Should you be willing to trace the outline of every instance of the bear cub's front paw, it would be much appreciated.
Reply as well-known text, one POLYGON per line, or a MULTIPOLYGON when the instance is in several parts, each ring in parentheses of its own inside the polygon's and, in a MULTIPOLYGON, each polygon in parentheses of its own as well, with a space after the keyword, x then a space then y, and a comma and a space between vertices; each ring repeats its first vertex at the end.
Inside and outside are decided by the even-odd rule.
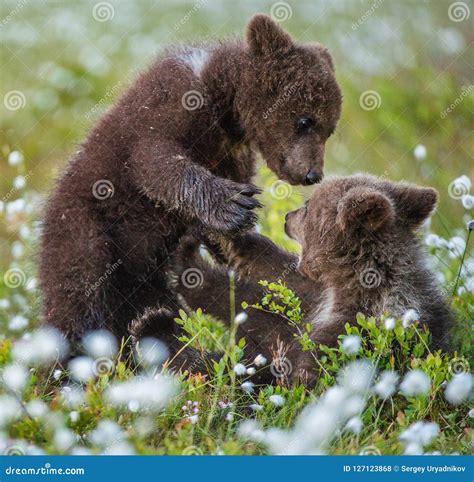
POLYGON ((242 184, 223 179, 214 187, 212 194, 212 199, 208 210, 207 223, 208 227, 216 231, 227 234, 235 234, 241 231, 247 230, 254 226, 257 220, 257 214, 252 210, 262 207, 262 204, 252 196, 261 193, 260 189, 250 184, 242 184))

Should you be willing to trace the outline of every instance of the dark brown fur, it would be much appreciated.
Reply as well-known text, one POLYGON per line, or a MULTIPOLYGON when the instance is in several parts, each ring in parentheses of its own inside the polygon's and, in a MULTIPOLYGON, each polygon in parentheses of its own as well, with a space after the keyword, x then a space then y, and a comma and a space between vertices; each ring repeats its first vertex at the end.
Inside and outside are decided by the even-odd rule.
POLYGON ((324 144, 334 129, 340 114, 341 96, 329 54, 323 47, 297 44, 268 17, 257 14, 248 25, 246 42, 233 41, 205 46, 197 53, 207 58, 200 72, 191 47, 169 52, 158 59, 99 122, 74 156, 49 200, 43 226, 40 269, 40 277, 44 298, 44 321, 59 328, 72 340, 78 340, 87 330, 106 327, 120 337, 128 335, 127 326, 132 319, 132 331, 137 334, 146 325, 155 324, 157 335, 172 343, 175 328, 171 315, 178 303, 174 295, 166 286, 167 263, 181 236, 193 229, 211 229, 228 234, 249 228, 256 220, 253 209, 260 204, 252 197, 258 190, 248 184, 254 172, 256 152, 261 153, 276 174, 292 183, 304 183, 309 170, 322 176, 324 144), (199 109, 186 110, 185 94, 195 90, 204 101, 199 109), (310 116, 315 122, 303 133, 296 125, 298 116, 310 116), (277 102, 294 83, 297 87, 285 100, 284 106, 277 102))
MULTIPOLYGON (((286 232, 302 245, 302 256, 298 263, 295 256, 283 251, 266 238, 255 233, 247 233, 236 239, 219 238, 219 251, 241 275, 243 282, 237 286, 238 298, 253 302, 263 294, 255 282, 260 279, 283 279, 302 299, 303 310, 307 313, 305 321, 314 324, 313 340, 317 343, 334 346, 346 323, 354 323, 358 312, 378 318, 388 315, 401 318, 408 309, 415 309, 420 316, 420 322, 429 325, 434 348, 446 348, 449 344, 452 315, 427 264, 417 239, 416 230, 435 208, 437 197, 436 190, 400 183, 394 183, 367 175, 328 178, 315 187, 313 195, 306 206, 287 215, 286 232)), ((299 375, 302 370, 315 371, 314 357, 303 354, 287 334, 286 322, 279 317, 252 310, 248 321, 241 329, 241 337, 251 332, 252 351, 268 351, 278 335, 289 345, 288 356, 295 368, 294 374, 299 375)), ((208 266, 193 258, 204 274, 206 290, 180 290, 193 309, 199 306, 218 316, 225 314, 227 298, 221 294, 225 280, 220 270, 208 266)))

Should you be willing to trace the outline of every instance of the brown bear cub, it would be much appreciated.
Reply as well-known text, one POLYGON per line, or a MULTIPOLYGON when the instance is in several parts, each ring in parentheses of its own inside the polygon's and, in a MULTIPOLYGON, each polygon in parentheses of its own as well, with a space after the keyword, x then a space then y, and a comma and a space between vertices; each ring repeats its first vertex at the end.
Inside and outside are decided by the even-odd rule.
POLYGON ((257 221, 253 210, 260 204, 252 197, 259 191, 249 183, 254 172, 256 155, 261 154, 273 171, 282 179, 295 184, 313 184, 322 178, 325 142, 335 129, 340 114, 341 96, 330 55, 323 46, 298 44, 267 16, 257 15, 248 23, 246 41, 231 41, 170 51, 158 59, 134 84, 96 126, 73 158, 49 200, 43 226, 40 268, 40 279, 44 297, 44 321, 59 328, 71 339, 79 340, 86 330, 106 327, 120 337, 127 336, 130 322, 135 333, 147 324, 155 328, 155 335, 172 343, 175 326, 172 314, 177 308, 176 296, 167 288, 166 273, 168 260, 182 236, 191 230, 212 230, 229 235, 250 227, 257 221))
MULTIPOLYGON (((379 318, 386 316, 400 318, 409 310, 414 310, 420 322, 429 325, 434 348, 444 348, 448 346, 452 315, 429 267, 415 232, 434 210, 437 202, 437 193, 434 189, 393 182, 367 175, 328 178, 315 187, 312 196, 305 206, 287 215, 285 228, 288 235, 301 244, 302 254, 299 260, 295 256, 280 249, 266 238, 255 233, 247 233, 238 238, 230 239, 220 238, 220 252, 241 275, 241 282, 237 288, 238 298, 253 302, 259 295, 255 283, 260 279, 276 280, 280 278, 301 297, 306 321, 314 325, 313 340, 316 344, 335 345, 345 323, 355 321, 358 312, 379 318)), ((316 362, 287 337, 286 322, 277 316, 268 317, 265 313, 252 310, 248 321, 240 327, 240 335, 250 339, 250 350, 267 352, 279 334, 290 346, 287 355, 293 364, 295 376, 302 370, 314 372, 316 362)), ((181 293, 192 308, 202 307, 207 312, 228 319, 225 296, 217 289, 224 285, 223 270, 211 267, 195 257, 196 266, 203 271, 205 290, 180 288, 181 293)))

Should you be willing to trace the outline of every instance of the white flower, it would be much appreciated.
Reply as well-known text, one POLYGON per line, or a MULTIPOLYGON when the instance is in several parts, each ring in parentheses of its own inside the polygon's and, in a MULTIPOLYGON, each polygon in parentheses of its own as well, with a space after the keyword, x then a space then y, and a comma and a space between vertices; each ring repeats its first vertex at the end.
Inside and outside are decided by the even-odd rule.
POLYGON ((84 391, 76 387, 66 386, 61 389, 61 394, 63 398, 63 402, 66 406, 70 407, 74 407, 79 406, 85 404, 85 396, 84 391))
POLYGON ((19 190, 24 188, 26 184, 26 180, 24 176, 16 176, 13 181, 13 185, 15 189, 19 190))
POLYGON ((470 418, 474 418, 474 409, 470 409, 468 413, 468 415, 470 418))
POLYGON ((392 317, 390 317, 385 320, 384 325, 387 330, 392 330, 394 329, 396 325, 396 320, 392 317))
POLYGON ((331 406, 327 404, 323 395, 323 399, 313 404, 308 405, 298 417, 294 428, 290 433, 290 438, 286 436, 297 443, 292 447, 284 448, 284 453, 290 453, 302 455, 308 455, 316 453, 324 453, 330 441, 334 436, 340 424, 344 421, 344 417, 342 413, 342 406, 331 406))
POLYGON ((256 412, 261 411, 263 410, 263 406, 259 404, 251 404, 250 407, 252 410, 256 412))
POLYGON ((51 429, 55 430, 59 430, 65 426, 65 422, 63 413, 59 411, 50 411, 45 415, 44 420, 45 426, 46 426, 51 429))
POLYGON ((76 446, 71 449, 70 454, 76 456, 83 456, 92 455, 92 454, 91 450, 85 447, 80 446, 76 446))
POLYGON ((373 380, 375 369, 372 363, 366 360, 357 360, 346 366, 339 374, 339 381, 342 386, 351 392, 366 393, 373 380))
POLYGON ((361 418, 356 416, 349 419, 345 426, 345 430, 349 431, 357 435, 360 433, 363 427, 363 423, 361 419, 359 419, 361 418))
POLYGON ((408 309, 404 314, 402 318, 402 324, 404 328, 407 328, 411 326, 414 322, 419 320, 421 318, 420 317, 417 311, 413 309, 408 309))
POLYGON ((275 406, 280 407, 284 405, 286 401, 284 397, 280 395, 272 395, 269 397, 269 401, 275 405, 275 406))
POLYGON ((411 449, 414 450, 416 446, 422 448, 428 445, 438 436, 439 432, 439 425, 433 422, 428 422, 420 421, 413 424, 404 431, 402 433, 399 438, 402 441, 407 444, 407 448, 412 445, 411 449))
POLYGON ((114 335, 106 330, 99 330, 87 333, 83 340, 83 345, 88 355, 95 359, 103 357, 112 358, 116 355, 118 348, 117 341, 114 335))
POLYGON ((457 293, 460 297, 461 296, 466 293, 466 288, 464 286, 460 286, 459 288, 458 286, 457 293))
POLYGON ((461 201, 464 208, 470 210, 470 209, 474 209, 474 196, 472 195, 467 194, 462 196, 461 201))
POLYGON ((455 259, 461 257, 463 253, 466 246, 466 243, 464 239, 458 236, 451 237, 448 243, 449 255, 450 258, 455 259))
POLYGON ((141 437, 145 438, 154 433, 155 427, 154 418, 149 416, 141 416, 137 418, 134 424, 134 429, 137 433, 141 437))
POLYGON ((162 375, 158 375, 153 378, 145 377, 136 377, 124 382, 115 383, 108 387, 106 391, 106 397, 113 405, 127 407, 130 401, 134 400, 139 403, 141 409, 152 410, 160 410, 165 407, 171 398, 175 396, 177 388, 176 383, 173 378, 162 375))
POLYGON ((338 406, 345 403, 350 394, 347 389, 337 385, 330 388, 324 392, 322 396, 324 401, 327 405, 338 406))
POLYGON ((73 378, 77 381, 84 383, 86 383, 95 377, 94 368, 94 361, 91 357, 81 356, 73 359, 69 362, 68 367, 70 371, 73 378))
POLYGON ((342 347, 346 354, 350 355, 354 355, 358 353, 360 351, 361 347, 361 340, 359 336, 355 335, 349 335, 344 338, 342 345, 342 347))
POLYGON ((395 393, 396 389, 396 385, 399 379, 399 375, 393 371, 384 371, 380 376, 379 380, 374 387, 374 391, 380 398, 384 400, 389 398, 395 393))
POLYGON ((228 412, 230 413, 227 413, 225 417, 226 421, 230 421, 229 422, 234 420, 234 414, 232 412, 228 412))
POLYGON ((138 352, 141 360, 144 365, 149 366, 154 366, 162 364, 169 356, 169 352, 167 346, 161 341, 155 338, 149 337, 141 339, 138 343, 138 352))
POLYGON ((236 373, 234 374, 240 375, 238 376, 244 375, 247 373, 247 369, 244 364, 238 363, 234 366, 233 371, 236 373))
POLYGON ((255 374, 256 373, 256 369, 253 367, 249 367, 248 369, 247 367, 246 373, 251 376, 255 374))
POLYGON ((405 376, 400 386, 401 392, 406 396, 410 397, 414 397, 422 395, 426 395, 429 391, 431 386, 431 381, 429 377, 421 369, 415 369, 408 372, 405 376))
POLYGON ((365 406, 365 398, 359 395, 352 395, 346 398, 345 402, 341 408, 341 412, 344 417, 349 418, 359 414, 362 412, 365 406))
POLYGON ((91 433, 89 437, 90 441, 95 445, 104 448, 109 446, 116 442, 121 441, 125 438, 125 434, 121 427, 115 422, 107 419, 99 421, 98 425, 91 433))
POLYGON ((261 428, 257 421, 252 419, 253 420, 247 420, 241 423, 238 428, 237 434, 240 438, 248 440, 252 440, 256 442, 260 442, 264 440, 265 434, 261 428))
POLYGON ((246 322, 248 318, 248 314, 246 312, 242 312, 238 314, 237 315, 234 320, 234 321, 236 325, 240 325, 246 322))
POLYGON ((11 331, 20 331, 24 329, 28 326, 29 322, 28 319, 21 315, 16 315, 11 318, 11 319, 8 326, 11 331))
POLYGON ((26 240, 30 239, 31 235, 31 231, 29 227, 26 225, 22 225, 20 228, 19 233, 22 238, 26 240))
POLYGON ((130 456, 136 454, 135 450, 131 444, 126 441, 118 441, 120 442, 115 442, 104 450, 104 454, 108 455, 123 456, 130 456))
MULTIPOLYGON (((474 256, 471 257, 466 259, 464 265, 464 270, 471 275, 473 275, 474 277, 474 256)), ((474 222, 474 221, 472 221, 470 222, 474 222)))
POLYGON ((48 413, 49 409, 47 405, 41 400, 37 399, 33 400, 32 400, 26 404, 26 410, 31 417, 35 418, 39 418, 44 416, 48 413))
POLYGON ((8 217, 12 218, 19 214, 20 214, 24 213, 27 208, 27 204, 26 202, 23 198, 19 198, 5 204, 5 210, 8 217))
POLYGON ((435 234, 431 233, 425 237, 425 244, 431 247, 440 248, 447 247, 448 243, 445 239, 435 234))
POLYGON ((12 257, 17 258, 19 258, 23 256, 25 249, 24 245, 23 243, 19 241, 15 241, 12 245, 11 251, 12 255, 12 257))
POLYGON ((425 146, 421 144, 419 144, 415 147, 414 151, 414 155, 417 160, 423 160, 425 159, 427 154, 427 150, 425 146))
POLYGON ((76 422, 79 420, 79 413, 76 411, 72 411, 69 413, 69 417, 71 421, 71 422, 75 423, 76 422))
POLYGON ((12 352, 14 358, 27 364, 48 364, 56 360, 64 358, 68 351, 68 346, 63 336, 57 330, 50 328, 41 328, 32 333, 28 337, 24 337, 17 342, 13 347, 12 352))
POLYGON ((441 285, 447 284, 446 283, 446 278, 443 272, 438 271, 434 273, 436 279, 438 284, 441 285))
POLYGON ((254 364, 258 367, 266 365, 267 361, 267 360, 263 355, 259 354, 255 357, 254 362, 254 364))
POLYGON ((16 398, 12 396, 8 395, 0 395, 0 408, 1 406, 0 415, 0 427, 4 427, 13 420, 19 418, 22 414, 22 408, 20 404, 16 398))
POLYGON ((36 290, 38 286, 38 282, 36 278, 29 278, 26 283, 25 287, 27 291, 32 291, 36 290))
POLYGON ((55 448, 62 452, 66 451, 72 447, 76 441, 76 435, 70 429, 63 428, 56 431, 53 438, 53 441, 55 448))
POLYGON ((188 419, 192 424, 196 424, 197 423, 199 419, 199 415, 197 414, 193 415, 192 415, 188 417, 188 419))
POLYGON ((308 447, 306 445, 306 440, 297 438, 300 434, 292 430, 283 430, 274 428, 266 431, 264 435, 263 443, 268 447, 269 452, 275 455, 309 455, 308 447))
POLYGON ((473 384, 472 375, 469 373, 461 373, 453 376, 452 380, 448 384, 445 391, 445 397, 447 401, 454 405, 458 405, 470 398, 472 392, 473 384))
POLYGON ((43 456, 47 455, 44 449, 38 447, 34 445, 29 445, 26 449, 26 455, 37 456, 43 456))
POLYGON ((248 381, 245 382, 241 384, 241 389, 246 392, 248 393, 252 393, 254 390, 255 383, 248 381))
POLYGON ((11 151, 8 157, 8 162, 10 166, 15 167, 13 166, 17 166, 20 164, 24 161, 24 157, 22 153, 18 151, 11 151))
POLYGON ((19 198, 15 200, 7 203, 5 205, 6 216, 8 220, 12 221, 16 219, 18 215, 23 213, 25 211, 26 207, 26 202, 23 198, 19 198))
POLYGON ((408 443, 405 448, 404 453, 404 455, 423 455, 423 447, 417 443, 408 443))
POLYGON ((23 366, 19 364, 11 364, 4 367, 2 376, 4 385, 9 389, 14 392, 20 392, 23 390, 29 379, 29 373, 27 369, 23 366))
POLYGON ((465 283, 465 289, 471 293, 474 293, 474 277, 470 277, 472 278, 467 279, 465 283))
POLYGON ((62 374, 62 370, 58 369, 55 369, 53 373, 53 377, 55 380, 59 380, 59 378, 60 378, 62 374))

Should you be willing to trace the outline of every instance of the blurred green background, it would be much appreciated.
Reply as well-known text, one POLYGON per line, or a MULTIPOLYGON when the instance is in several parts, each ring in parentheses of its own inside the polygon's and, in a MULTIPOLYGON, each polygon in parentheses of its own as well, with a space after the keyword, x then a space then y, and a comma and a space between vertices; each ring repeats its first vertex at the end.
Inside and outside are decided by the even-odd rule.
MULTIPOLYGON (((39 206, 61 169, 94 122, 134 78, 137 70, 149 64, 154 55, 169 43, 241 35, 249 18, 258 11, 272 14, 299 41, 324 43, 334 55, 337 76, 344 92, 343 115, 337 132, 327 146, 326 173, 349 174, 366 171, 396 180, 407 180, 436 187, 441 193, 441 207, 432 224, 444 237, 461 227, 471 213, 447 193, 450 182, 460 175, 474 176, 472 121, 474 91, 472 86, 473 62, 472 48, 474 11, 472 2, 430 1, 367 1, 351 0, 274 2, 264 1, 159 1, 147 0, 111 2, 3 0, 0 18, 1 64, 0 188, 3 202, 40 194, 34 202, 39 206)), ((286 243, 282 229, 282 213, 300 204, 309 191, 294 189, 292 195, 282 200, 266 196, 267 207, 262 216, 262 228, 277 241, 286 243)), ((9 265, 17 233, 14 216, 1 217, 9 225, 2 227, 1 268, 9 265)), ((259 182, 269 186, 274 182, 263 172, 259 182)))

